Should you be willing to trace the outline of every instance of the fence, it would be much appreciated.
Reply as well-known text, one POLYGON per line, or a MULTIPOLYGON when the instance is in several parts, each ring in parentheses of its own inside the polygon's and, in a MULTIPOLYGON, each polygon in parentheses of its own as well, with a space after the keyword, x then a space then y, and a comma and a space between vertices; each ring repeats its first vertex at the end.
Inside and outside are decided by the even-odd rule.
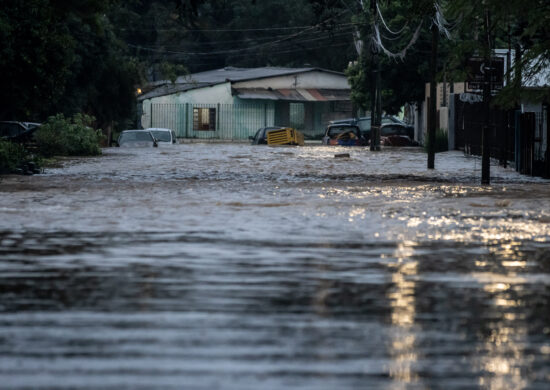
POLYGON ((489 123, 489 140, 491 157, 498 160, 500 164, 506 166, 509 162, 513 161, 517 171, 526 174, 550 178, 550 157, 548 144, 547 117, 547 108, 545 107, 542 112, 529 112, 523 113, 513 110, 508 111, 492 109, 488 114, 483 103, 475 102, 461 101, 459 95, 455 95, 454 110, 453 116, 455 133, 455 148, 463 147, 466 153, 476 155, 481 155, 482 147, 482 129, 485 124, 489 123))
POLYGON ((517 134, 518 144, 516 147, 516 152, 518 156, 516 160, 516 169, 522 173, 550 178, 550 157, 548 145, 547 118, 543 118, 547 111, 541 112, 530 112, 524 113, 516 112, 516 119, 517 127, 520 131, 517 134))
POLYGON ((260 127, 273 126, 275 114, 274 103, 265 103, 235 104, 195 104, 189 103, 177 104, 155 103, 150 106, 150 116, 149 127, 161 127, 173 129, 178 137, 185 138, 217 139, 232 140, 244 140, 255 133, 260 127))

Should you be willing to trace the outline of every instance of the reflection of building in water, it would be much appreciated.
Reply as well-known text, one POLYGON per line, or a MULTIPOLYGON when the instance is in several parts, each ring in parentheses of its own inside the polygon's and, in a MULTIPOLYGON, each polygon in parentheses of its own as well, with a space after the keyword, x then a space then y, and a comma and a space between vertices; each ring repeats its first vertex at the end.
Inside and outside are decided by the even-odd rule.
POLYGON ((412 277, 417 275, 418 262, 410 259, 414 251, 411 247, 400 244, 394 254, 398 262, 389 264, 392 277, 393 288, 387 294, 392 312, 391 316, 392 328, 389 353, 391 358, 389 369, 389 374, 393 381, 391 388, 400 388, 412 383, 418 382, 419 378, 414 369, 414 365, 417 361, 415 319, 416 312, 415 303, 415 282, 412 277))
POLYGON ((522 261, 517 261, 517 256, 507 256, 505 252, 499 254, 504 257, 500 263, 503 269, 508 270, 507 274, 492 274, 485 273, 477 274, 476 278, 483 284, 483 290, 489 294, 489 306, 484 316, 487 320, 484 325, 489 328, 485 330, 486 337, 478 346, 478 357, 476 369, 480 373, 479 384, 483 389, 500 390, 514 390, 526 388, 529 384, 525 374, 530 363, 524 349, 527 341, 527 327, 524 312, 521 308, 526 303, 517 298, 517 293, 521 290, 524 279, 516 276, 516 272, 521 270, 527 264, 522 261))

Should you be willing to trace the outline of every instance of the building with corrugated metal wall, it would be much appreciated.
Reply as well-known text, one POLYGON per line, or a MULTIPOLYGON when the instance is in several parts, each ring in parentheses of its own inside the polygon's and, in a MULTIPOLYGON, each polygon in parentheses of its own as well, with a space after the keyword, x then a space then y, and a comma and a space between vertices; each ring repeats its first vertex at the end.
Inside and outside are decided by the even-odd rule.
POLYGON ((344 74, 318 68, 235 68, 229 67, 180 77, 173 83, 168 81, 155 83, 149 86, 149 90, 138 97, 140 113, 140 122, 142 127, 161 127, 173 129, 180 138, 218 139, 227 140, 245 140, 263 126, 289 126, 301 130, 308 138, 322 135, 328 121, 352 116, 352 106, 350 100, 350 87, 344 74))

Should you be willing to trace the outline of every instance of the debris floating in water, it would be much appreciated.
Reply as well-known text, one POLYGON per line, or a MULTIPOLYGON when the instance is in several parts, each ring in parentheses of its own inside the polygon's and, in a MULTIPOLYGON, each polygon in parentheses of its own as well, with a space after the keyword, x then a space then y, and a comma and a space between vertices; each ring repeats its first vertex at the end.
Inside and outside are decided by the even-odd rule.
POLYGON ((334 158, 349 158, 350 156, 350 154, 348 153, 341 153, 339 154, 335 154, 334 158))

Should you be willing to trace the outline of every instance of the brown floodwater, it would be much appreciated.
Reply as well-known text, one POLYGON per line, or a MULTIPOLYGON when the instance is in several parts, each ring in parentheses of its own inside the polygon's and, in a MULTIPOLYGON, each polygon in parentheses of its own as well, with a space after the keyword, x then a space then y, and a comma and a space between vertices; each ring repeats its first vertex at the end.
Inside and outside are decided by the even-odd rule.
POLYGON ((511 170, 492 165, 492 186, 480 186, 480 161, 457 152, 438 153, 434 172, 426 169, 426 156, 417 148, 386 149, 378 153, 361 148, 336 148, 316 146, 275 148, 234 144, 184 144, 156 149, 105 149, 101 157, 69 159, 37 176, 0 176, 0 388, 13 389, 419 389, 550 389, 550 182, 522 176, 511 170), (333 158, 344 150, 350 158, 333 158))

